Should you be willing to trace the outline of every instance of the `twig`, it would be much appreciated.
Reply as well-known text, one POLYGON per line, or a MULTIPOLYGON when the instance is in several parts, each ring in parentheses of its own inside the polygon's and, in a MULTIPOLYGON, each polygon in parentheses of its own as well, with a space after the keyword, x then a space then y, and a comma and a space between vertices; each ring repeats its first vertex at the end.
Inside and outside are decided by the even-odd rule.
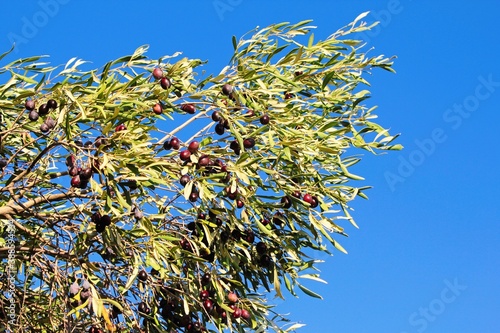
POLYGON ((64 193, 54 194, 46 196, 41 196, 30 200, 26 202, 19 205, 13 205, 12 203, 5 205, 7 206, 0 207, 0 217, 6 218, 11 215, 20 214, 28 209, 37 205, 41 203, 48 203, 64 199, 70 199, 76 197, 83 198, 87 196, 76 192, 72 192, 70 193, 64 193))

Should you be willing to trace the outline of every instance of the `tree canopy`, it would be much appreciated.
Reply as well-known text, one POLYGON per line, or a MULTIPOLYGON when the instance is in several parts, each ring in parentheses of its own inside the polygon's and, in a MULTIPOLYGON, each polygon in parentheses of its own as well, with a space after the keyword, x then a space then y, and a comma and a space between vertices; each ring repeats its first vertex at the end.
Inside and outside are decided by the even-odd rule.
POLYGON ((287 332, 299 328, 268 302, 270 296, 299 295, 322 297, 303 285, 304 280, 320 281, 314 252, 345 251, 339 242, 345 223, 354 223, 348 203, 357 197, 366 198, 367 185, 355 186, 355 181, 364 179, 349 170, 362 159, 355 150, 374 152, 401 148, 387 130, 375 122, 375 107, 366 105, 369 84, 365 77, 376 67, 391 71, 392 59, 382 55, 371 56, 362 41, 354 39, 355 33, 374 27, 362 21, 364 14, 323 40, 315 40, 310 21, 277 24, 253 31, 240 39, 233 37, 234 52, 227 66, 215 75, 200 74, 204 60, 183 58, 180 53, 155 59, 146 57, 147 46, 140 47, 132 54, 109 62, 99 69, 85 70, 86 62, 75 57, 62 66, 52 66, 41 56, 19 59, 0 67, 2 82, 0 86, 0 216, 1 222, 0 257, 2 261, 0 324, 14 332, 179 332, 226 331, 287 332))

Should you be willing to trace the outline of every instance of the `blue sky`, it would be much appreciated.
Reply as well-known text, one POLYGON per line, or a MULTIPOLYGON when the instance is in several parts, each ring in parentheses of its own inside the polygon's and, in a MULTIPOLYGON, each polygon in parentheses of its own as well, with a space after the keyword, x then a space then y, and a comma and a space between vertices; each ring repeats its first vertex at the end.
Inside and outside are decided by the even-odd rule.
POLYGON ((382 22, 375 31, 362 37, 374 48, 373 54, 397 55, 394 74, 376 70, 370 78, 372 98, 366 102, 377 106, 381 124, 402 135, 398 141, 406 147, 403 151, 375 157, 367 155, 354 171, 366 177, 365 183, 375 187, 368 193, 370 201, 359 200, 354 203, 355 217, 361 229, 347 228, 350 237, 341 241, 350 254, 337 253, 332 257, 323 257, 322 276, 329 284, 307 284, 325 297, 323 301, 302 297, 279 303, 279 312, 290 312, 291 319, 308 324, 301 332, 377 333, 477 333, 500 333, 500 255, 500 199, 498 174, 499 152, 496 126, 500 123, 500 26, 498 19, 500 3, 494 0, 473 2, 453 1, 396 0, 371 2, 361 1, 255 1, 246 0, 150 1, 140 4, 136 1, 104 2, 65 0, 3 2, 0 14, 0 53, 9 49, 13 38, 18 39, 18 49, 9 59, 49 53, 52 64, 60 64, 75 56, 90 61, 97 67, 108 61, 130 53, 140 45, 149 44, 152 59, 183 50, 185 56, 209 60, 206 71, 218 72, 231 56, 231 35, 239 36, 256 27, 284 21, 314 20, 316 38, 326 37, 365 11, 371 11, 366 20, 382 22))

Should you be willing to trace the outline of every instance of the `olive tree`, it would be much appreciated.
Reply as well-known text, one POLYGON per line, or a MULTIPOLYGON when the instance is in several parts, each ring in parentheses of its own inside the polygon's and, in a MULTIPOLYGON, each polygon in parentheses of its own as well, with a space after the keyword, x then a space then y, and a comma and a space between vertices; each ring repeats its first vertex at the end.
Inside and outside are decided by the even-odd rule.
POLYGON ((345 251, 338 240, 345 235, 343 224, 355 223, 349 212, 349 202, 357 197, 366 198, 367 185, 354 185, 363 178, 353 173, 351 167, 360 161, 359 152, 400 149, 386 129, 375 123, 374 107, 365 105, 370 95, 365 75, 376 67, 391 71, 392 59, 382 56, 369 56, 364 44, 350 35, 372 28, 362 21, 364 14, 324 40, 315 41, 310 21, 276 24, 250 33, 239 40, 233 37, 234 52, 227 66, 216 75, 197 74, 204 62, 175 55, 149 59, 146 45, 97 69, 83 70, 85 62, 74 57, 63 66, 52 67, 42 56, 20 59, 0 67, 2 82, 0 89, 0 203, 1 234, 0 255, 2 262, 0 320, 2 328, 15 332, 223 332, 265 331, 290 332, 302 326, 281 315, 268 300, 271 296, 307 295, 322 297, 303 285, 304 280, 320 281, 314 252, 345 251))

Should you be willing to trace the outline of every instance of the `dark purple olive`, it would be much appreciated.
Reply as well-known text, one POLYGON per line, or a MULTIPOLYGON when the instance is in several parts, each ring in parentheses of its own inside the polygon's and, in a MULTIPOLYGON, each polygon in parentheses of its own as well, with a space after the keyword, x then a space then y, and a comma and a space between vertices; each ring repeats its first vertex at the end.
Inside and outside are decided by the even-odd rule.
POLYGON ((94 145, 97 149, 98 148, 101 146, 107 145, 107 139, 103 136, 99 136, 95 139, 94 144, 94 145))
POLYGON ((100 213, 98 212, 94 212, 91 216, 91 222, 98 224, 101 223, 101 217, 102 217, 100 213))
POLYGON ((203 155, 199 158, 198 162, 198 166, 200 167, 204 167, 209 166, 211 161, 208 155, 203 155))
POLYGON ((73 177, 72 176, 71 182, 71 186, 74 187, 79 187, 81 183, 80 177, 81 176, 77 175, 73 177))
POLYGON ((152 75, 153 73, 153 77, 157 80, 161 79, 163 76, 163 72, 161 68, 158 67, 154 69, 152 75))
POLYGON ((229 84, 224 84, 222 88, 222 93, 227 96, 229 96, 232 92, 233 91, 233 87, 229 84))
POLYGON ((47 104, 44 104, 40 105, 38 109, 38 113, 41 115, 45 115, 49 112, 49 108, 48 108, 47 104))
POLYGON ((145 304, 147 303, 141 302, 138 307, 138 311, 142 314, 144 314, 148 315, 150 312, 150 308, 145 304))
POLYGON ((7 159, 1 158, 0 161, 0 170, 7 166, 8 162, 7 159))
POLYGON ((182 186, 186 186, 187 184, 190 180, 190 179, 189 175, 183 175, 180 179, 179 181, 182 186))
POLYGON ((174 137, 172 138, 171 139, 169 143, 170 143, 170 144, 173 149, 178 150, 180 147, 180 142, 178 138, 174 137))
POLYGON ((56 109, 58 105, 58 103, 53 99, 49 99, 47 103, 47 107, 50 109, 56 109))
POLYGON ((45 123, 44 123, 40 125, 40 131, 44 133, 47 133, 50 129, 50 127, 45 123))
POLYGON ((254 147, 255 145, 255 140, 252 138, 248 138, 246 139, 245 139, 243 143, 245 148, 249 149, 254 147))
POLYGON ((168 150, 172 149, 172 144, 171 146, 170 141, 165 141, 163 144, 163 149, 168 150))
POLYGON ((189 114, 194 114, 196 110, 194 104, 188 103, 189 104, 185 104, 181 105, 181 110, 189 114))
POLYGON ((171 82, 169 78, 163 77, 162 79, 161 77, 160 83, 161 87, 166 90, 166 89, 170 88, 171 84, 171 82))
POLYGON ((218 122, 222 124, 223 124, 223 125, 225 129, 230 129, 229 121, 225 119, 222 119, 218 122))
POLYGON ((78 167, 70 167, 68 172, 70 176, 74 177, 75 176, 79 174, 79 172, 78 167))
POLYGON ((256 244, 256 249, 257 253, 261 254, 261 255, 266 253, 267 249, 267 245, 265 243, 261 242, 260 242, 256 244))
POLYGON ((223 124, 219 123, 215 126, 215 132, 219 135, 223 135, 225 131, 225 128, 223 124))
POLYGON ((101 223, 97 223, 99 224, 96 224, 96 231, 99 233, 105 232, 104 231, 106 227, 107 226, 101 223))
POLYGON ((182 161, 188 161, 190 159, 191 153, 189 150, 184 150, 180 152, 179 156, 182 161))
POLYGON ((281 198, 281 203, 283 207, 287 209, 292 207, 292 203, 291 199, 287 196, 285 196, 281 198))
POLYGON ((194 202, 198 201, 199 195, 198 191, 195 191, 193 190, 190 195, 189 197, 189 201, 194 202))
POLYGON ((219 122, 221 120, 221 116, 219 111, 214 111, 211 116, 211 119, 215 122, 219 122))
POLYGON ((261 115, 260 122, 262 125, 266 125, 269 124, 270 120, 270 117, 267 115, 263 115, 262 117, 261 115))
POLYGON ((146 271, 145 270, 141 270, 138 274, 138 276, 139 280, 144 282, 147 281, 148 277, 148 275, 146 271))
POLYGON ((53 129, 55 127, 56 123, 50 116, 46 118, 45 123, 50 128, 48 129, 53 129))
POLYGON ((28 116, 31 121, 35 121, 38 120, 39 116, 38 112, 34 110, 33 110, 31 111, 30 111, 28 116))
POLYGON ((103 215, 100 220, 100 223, 106 226, 107 226, 111 224, 111 217, 108 215, 103 215))
POLYGON ((25 108, 30 111, 33 111, 35 108, 35 101, 31 99, 30 100, 26 100, 25 104, 25 108))
POLYGON ((92 173, 93 173, 91 168, 83 168, 79 173, 81 180, 87 180, 87 181, 92 177, 92 173))

